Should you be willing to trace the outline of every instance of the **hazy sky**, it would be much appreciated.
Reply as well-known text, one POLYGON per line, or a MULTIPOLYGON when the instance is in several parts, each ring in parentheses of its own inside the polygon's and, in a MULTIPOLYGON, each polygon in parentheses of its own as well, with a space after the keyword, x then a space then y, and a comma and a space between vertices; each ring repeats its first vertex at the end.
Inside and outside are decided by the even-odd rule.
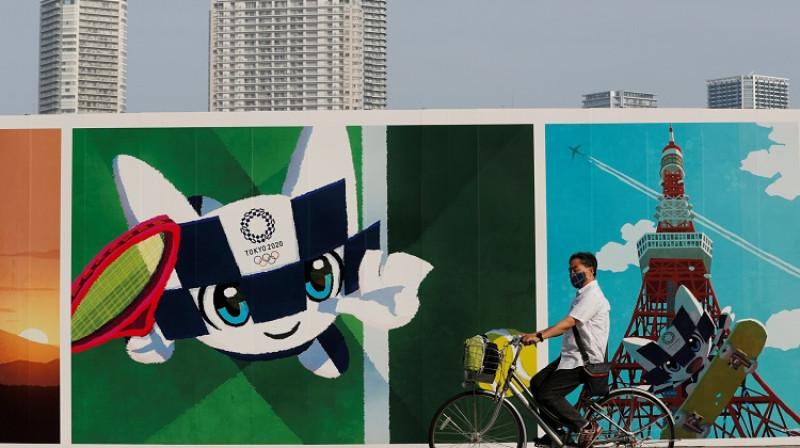
MULTIPOLYGON (((388 0, 389 108, 394 109, 445 108, 580 108, 582 94, 611 89, 641 90, 658 94, 659 107, 705 107, 705 80, 750 72, 785 77, 800 83, 800 3, 795 0, 767 0, 755 3, 748 0, 676 0, 665 2, 634 0, 581 1, 541 0, 388 0)), ((207 111, 208 0, 129 0, 128 112, 175 111, 207 111)), ((37 112, 38 0, 2 0, 3 12, 0 19, 0 115, 37 112)))

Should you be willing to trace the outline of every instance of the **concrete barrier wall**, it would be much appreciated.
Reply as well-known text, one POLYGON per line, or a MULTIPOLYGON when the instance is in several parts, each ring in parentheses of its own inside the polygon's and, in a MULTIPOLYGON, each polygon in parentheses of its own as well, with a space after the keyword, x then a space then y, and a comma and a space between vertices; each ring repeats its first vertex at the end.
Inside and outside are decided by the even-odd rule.
MULTIPOLYGON (((793 373, 800 369, 800 332, 793 326, 800 269, 794 223, 800 215, 800 114, 790 111, 628 110, 452 110, 336 113, 197 113, 0 117, 0 157, 4 181, 0 241, 0 390, 4 395, 1 443, 243 445, 425 445, 431 416, 445 399, 462 390, 462 342, 477 333, 507 334, 544 328, 565 315, 573 293, 564 269, 570 254, 583 249, 598 254, 600 283, 612 305, 611 355, 619 358, 617 385, 648 382, 678 412, 725 339, 708 335, 692 368, 685 363, 656 385, 648 372, 659 369, 624 342, 642 336, 657 344, 673 322, 662 317, 648 334, 645 302, 663 298, 669 316, 676 314, 674 292, 655 293, 636 246, 641 236, 658 233, 657 205, 663 208, 662 155, 671 142, 680 149, 694 230, 712 242, 701 279, 714 286, 697 300, 712 321, 754 319, 768 330, 755 374, 750 374, 718 418, 708 418, 709 438, 680 441, 685 445, 792 445, 800 423, 795 413, 800 406, 793 373), (150 233, 161 235, 153 261, 134 250, 117 283, 137 285, 147 293, 133 296, 87 289, 127 245, 150 233)), ((558 339, 541 345, 525 367, 531 373, 559 355, 558 339)), ((675 289, 693 276, 671 272, 675 289)))

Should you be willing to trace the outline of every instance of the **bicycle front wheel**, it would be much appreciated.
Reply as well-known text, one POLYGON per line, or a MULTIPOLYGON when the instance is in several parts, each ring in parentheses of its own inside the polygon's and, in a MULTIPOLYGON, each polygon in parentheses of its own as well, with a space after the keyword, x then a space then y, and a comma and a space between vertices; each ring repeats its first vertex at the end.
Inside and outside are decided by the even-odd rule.
POLYGON ((674 419, 667 406, 660 400, 649 392, 631 388, 624 388, 611 391, 607 396, 602 398, 590 408, 587 419, 594 420, 600 425, 603 431, 593 445, 595 448, 604 447, 625 447, 658 446, 673 448, 674 444, 674 419))
POLYGON ((428 439, 430 448, 465 445, 473 446, 521 448, 526 445, 526 432, 521 416, 514 406, 504 399, 498 404, 493 393, 477 389, 458 394, 447 401, 439 408, 431 422, 428 439), (492 418, 497 410, 496 418, 492 424, 492 418))

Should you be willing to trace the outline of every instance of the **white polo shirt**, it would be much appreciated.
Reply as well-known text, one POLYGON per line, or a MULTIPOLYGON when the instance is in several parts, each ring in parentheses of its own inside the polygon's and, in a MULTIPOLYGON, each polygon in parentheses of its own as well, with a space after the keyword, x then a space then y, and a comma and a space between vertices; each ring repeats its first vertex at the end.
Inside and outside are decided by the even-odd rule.
MULTIPOLYGON (((610 305, 599 286, 598 281, 594 280, 578 290, 567 315, 577 320, 577 327, 591 363, 604 362, 610 329, 610 305)), ((561 350, 561 359, 557 369, 572 369, 584 365, 572 328, 563 334, 561 350)))

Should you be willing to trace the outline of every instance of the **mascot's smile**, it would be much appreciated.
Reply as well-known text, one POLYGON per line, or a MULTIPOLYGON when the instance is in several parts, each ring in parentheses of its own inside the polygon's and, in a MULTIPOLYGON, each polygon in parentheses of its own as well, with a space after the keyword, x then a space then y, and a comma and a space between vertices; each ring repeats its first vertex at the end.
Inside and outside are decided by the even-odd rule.
POLYGON ((290 330, 288 332, 275 334, 266 332, 262 333, 266 336, 272 339, 285 339, 291 336, 296 333, 300 326, 300 322, 296 322, 298 323, 290 330))

